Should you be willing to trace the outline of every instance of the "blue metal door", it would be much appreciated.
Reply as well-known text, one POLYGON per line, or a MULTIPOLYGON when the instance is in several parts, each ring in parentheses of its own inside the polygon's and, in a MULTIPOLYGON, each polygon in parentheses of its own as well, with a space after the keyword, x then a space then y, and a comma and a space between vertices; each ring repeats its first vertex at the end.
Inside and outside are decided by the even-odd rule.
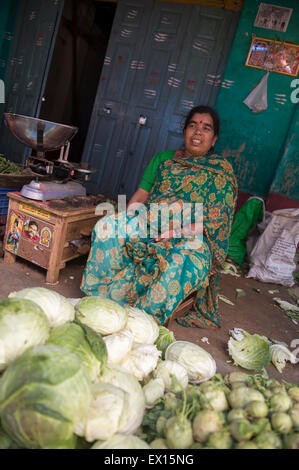
POLYGON ((89 192, 101 192, 114 197, 118 194, 126 194, 129 198, 137 187, 145 167, 156 152, 166 149, 175 149, 180 147, 182 143, 181 123, 190 108, 199 103, 215 105, 216 99, 238 20, 238 14, 231 11, 167 2, 119 0, 118 5, 91 119, 82 159, 98 170, 89 184, 89 192))
MULTIPOLYGON (((43 93, 47 77, 64 2, 63 0, 20 0, 17 19, 9 62, 6 69, 5 82, 6 97, 4 111, 35 117, 38 117, 43 93)), ((1 151, 8 158, 19 163, 23 163, 27 155, 31 154, 31 149, 18 142, 11 134, 2 121, 0 129, 0 141, 1 151)))

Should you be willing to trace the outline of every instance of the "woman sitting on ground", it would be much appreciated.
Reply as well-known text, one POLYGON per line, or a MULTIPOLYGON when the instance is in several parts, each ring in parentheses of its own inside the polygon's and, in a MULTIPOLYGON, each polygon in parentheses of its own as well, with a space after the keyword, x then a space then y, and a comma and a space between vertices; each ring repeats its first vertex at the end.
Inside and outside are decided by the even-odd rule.
POLYGON ((138 189, 129 201, 127 213, 120 212, 116 217, 110 215, 99 220, 92 233, 92 245, 82 280, 81 289, 86 295, 100 295, 114 300, 123 305, 128 304, 144 310, 155 317, 161 325, 166 325, 179 305, 191 294, 196 292, 196 298, 193 309, 183 317, 176 320, 180 325, 204 328, 220 328, 217 297, 219 274, 226 257, 231 226, 236 204, 237 186, 231 165, 226 159, 211 153, 219 134, 219 117, 211 107, 199 106, 192 109, 187 116, 184 128, 184 150, 160 152, 153 157, 144 174, 138 189), (174 209, 170 216, 169 228, 164 223, 161 213, 153 215, 152 207, 163 204, 169 207, 175 205, 190 214, 194 207, 199 207, 202 203, 202 220, 196 219, 193 212, 188 224, 183 223, 174 209), (145 227, 154 233, 154 240, 148 232, 136 233, 136 220, 140 224, 141 218, 136 216, 135 207, 146 208, 145 227), (117 237, 108 234, 115 234, 121 216, 126 226, 126 232, 117 237))

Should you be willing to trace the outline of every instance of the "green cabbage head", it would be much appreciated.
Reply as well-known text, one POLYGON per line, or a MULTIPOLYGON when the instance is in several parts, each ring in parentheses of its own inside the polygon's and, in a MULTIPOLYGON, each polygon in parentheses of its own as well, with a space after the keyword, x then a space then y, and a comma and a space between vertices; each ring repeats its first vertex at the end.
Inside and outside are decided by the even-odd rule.
POLYGON ((4 430, 21 448, 42 449, 63 449, 74 448, 75 442, 74 430, 77 423, 81 421, 87 412, 91 398, 90 383, 86 368, 78 356, 62 348, 52 345, 39 345, 28 350, 9 365, 3 374, 0 381, 0 418, 4 430))
POLYGON ((0 301, 0 371, 6 368, 7 365, 29 348, 38 344, 43 344, 48 338, 50 331, 50 327, 48 319, 40 307, 32 301, 25 299, 6 299, 0 301))
POLYGON ((52 330, 48 339, 47 344, 54 344, 78 355, 79 357, 87 367, 90 379, 93 383, 101 373, 102 374, 105 368, 107 360, 107 351, 105 343, 100 334, 97 333, 87 326, 79 323, 69 322, 57 327, 52 330))
POLYGON ((107 335, 115 333, 123 329, 126 324, 128 316, 127 312, 124 307, 123 307, 114 301, 100 296, 87 296, 79 300, 75 305, 76 315, 76 319, 82 323, 88 326, 101 335, 107 335))
POLYGON ((74 319, 75 313, 74 307, 69 300, 60 294, 52 290, 42 287, 35 287, 31 288, 26 288, 19 291, 9 293, 9 298, 13 298, 20 299, 22 298, 31 300, 38 304, 42 309, 48 318, 51 327, 56 327, 74 319))
POLYGON ((228 349, 229 353, 233 360, 235 364, 240 366, 246 369, 251 370, 259 371, 268 366, 271 360, 270 349, 270 345, 266 338, 261 336, 257 334, 250 334, 244 330, 242 330, 243 338, 239 340, 231 338, 228 343, 228 349))

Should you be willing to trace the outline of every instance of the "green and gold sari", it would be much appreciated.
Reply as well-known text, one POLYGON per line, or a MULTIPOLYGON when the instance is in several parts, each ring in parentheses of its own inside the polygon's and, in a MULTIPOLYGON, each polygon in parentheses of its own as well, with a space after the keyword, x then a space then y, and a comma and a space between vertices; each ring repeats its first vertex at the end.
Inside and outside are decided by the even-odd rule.
MULTIPOLYGON (((193 310, 177 320, 180 325, 204 328, 220 328, 217 296, 219 277, 218 271, 222 268, 227 254, 229 237, 237 198, 237 184, 230 164, 223 158, 216 155, 208 155, 195 158, 186 156, 183 151, 174 152, 174 157, 160 164, 155 183, 150 193, 146 204, 147 216, 145 225, 153 222, 148 215, 153 204, 194 203, 202 203, 203 215, 203 226, 202 243, 192 244, 192 239, 176 238, 155 242, 148 237, 136 236, 136 215, 124 214, 103 217, 95 226, 92 235, 92 245, 82 280, 81 289, 86 295, 101 295, 112 299, 123 305, 128 304, 144 310, 155 317, 162 326, 166 324, 177 307, 191 294, 196 292, 196 302, 193 310), (125 218, 126 233, 120 237, 108 235, 117 233, 117 227, 120 217, 125 218)), ((175 225, 175 218, 170 215, 170 224, 175 225)), ((158 218, 155 222, 157 227, 159 223, 158 218)))

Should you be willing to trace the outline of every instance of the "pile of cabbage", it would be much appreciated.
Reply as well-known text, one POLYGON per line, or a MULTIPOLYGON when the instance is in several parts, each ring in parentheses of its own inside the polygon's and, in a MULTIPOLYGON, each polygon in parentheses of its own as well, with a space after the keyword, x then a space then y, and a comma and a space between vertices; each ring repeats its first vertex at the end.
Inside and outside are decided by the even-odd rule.
POLYGON ((161 397, 170 385, 173 376, 184 386, 191 380, 200 382, 213 376, 216 370, 215 361, 207 352, 198 347, 202 357, 201 364, 197 366, 198 356, 190 360, 186 354, 187 347, 196 348, 192 343, 180 345, 168 329, 157 325, 153 317, 140 310, 129 306, 123 307, 113 300, 92 296, 79 299, 68 299, 52 290, 41 287, 34 287, 12 292, 7 299, 0 301, 0 448, 69 449, 78 447, 107 448, 106 446, 122 446, 126 448, 149 448, 148 443, 136 435, 148 407, 161 397), (158 383, 160 392, 153 391, 158 383), (178 346, 168 352, 170 345, 178 346))
POLYGON ((100 449, 168 448, 175 449, 198 448, 222 448, 254 446, 262 448, 298 447, 298 387, 255 376, 242 375, 223 377, 216 373, 216 364, 212 356, 203 348, 187 341, 176 341, 172 332, 156 323, 152 316, 141 310, 98 296, 84 297, 75 301, 42 286, 11 293, 8 298, 0 302, 0 448, 61 449, 85 448, 100 449))

